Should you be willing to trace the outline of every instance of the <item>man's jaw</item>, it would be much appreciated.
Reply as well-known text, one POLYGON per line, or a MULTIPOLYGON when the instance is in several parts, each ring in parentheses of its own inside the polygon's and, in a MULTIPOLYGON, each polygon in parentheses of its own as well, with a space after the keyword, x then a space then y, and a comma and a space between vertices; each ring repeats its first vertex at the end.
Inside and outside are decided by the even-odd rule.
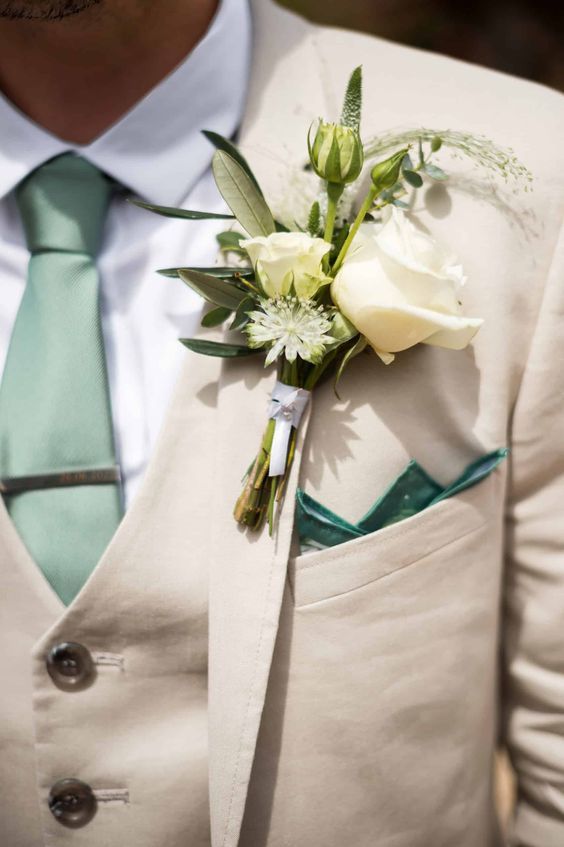
POLYGON ((102 4, 103 0, 0 0, 0 18, 16 20, 45 21, 54 21, 79 14, 94 6, 102 4))

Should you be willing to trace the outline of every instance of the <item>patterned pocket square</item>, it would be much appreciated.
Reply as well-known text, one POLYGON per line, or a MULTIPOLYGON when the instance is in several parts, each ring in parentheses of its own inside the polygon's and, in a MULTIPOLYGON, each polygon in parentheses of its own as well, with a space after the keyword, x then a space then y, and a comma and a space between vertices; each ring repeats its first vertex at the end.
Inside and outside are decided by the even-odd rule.
POLYGON ((471 463, 455 481, 446 487, 440 485, 413 459, 405 469, 358 523, 353 524, 338 516, 300 489, 297 493, 297 522, 301 553, 332 547, 366 535, 410 517, 439 502, 453 496, 478 483, 494 471, 507 456, 509 451, 506 447, 486 455, 471 463))

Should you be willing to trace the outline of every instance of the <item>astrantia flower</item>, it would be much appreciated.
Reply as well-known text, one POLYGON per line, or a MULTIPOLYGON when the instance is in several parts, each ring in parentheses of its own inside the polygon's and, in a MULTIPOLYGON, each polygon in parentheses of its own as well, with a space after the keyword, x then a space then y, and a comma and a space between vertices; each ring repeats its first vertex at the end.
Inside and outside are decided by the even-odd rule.
POLYGON ((262 309, 249 313, 250 321, 246 328, 250 348, 272 346, 265 361, 265 366, 271 365, 282 353, 289 362, 295 362, 297 355, 303 360, 315 364, 320 363, 326 351, 326 346, 334 340, 328 333, 332 327, 328 311, 321 306, 315 305, 312 301, 302 300, 292 297, 286 297, 270 300, 265 298, 259 302, 262 309))

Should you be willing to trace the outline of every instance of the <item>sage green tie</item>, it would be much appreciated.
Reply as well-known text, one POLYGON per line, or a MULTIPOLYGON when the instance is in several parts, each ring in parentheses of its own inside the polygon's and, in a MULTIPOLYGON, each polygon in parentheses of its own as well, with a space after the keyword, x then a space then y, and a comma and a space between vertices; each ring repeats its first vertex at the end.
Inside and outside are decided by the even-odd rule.
POLYGON ((44 163, 16 188, 16 196, 30 252, 27 283, 13 331, 0 389, 0 478, 7 508, 25 545, 63 602, 69 604, 88 578, 117 527, 122 514, 99 305, 99 281, 94 259, 99 245, 113 184, 90 163, 70 153, 44 163))

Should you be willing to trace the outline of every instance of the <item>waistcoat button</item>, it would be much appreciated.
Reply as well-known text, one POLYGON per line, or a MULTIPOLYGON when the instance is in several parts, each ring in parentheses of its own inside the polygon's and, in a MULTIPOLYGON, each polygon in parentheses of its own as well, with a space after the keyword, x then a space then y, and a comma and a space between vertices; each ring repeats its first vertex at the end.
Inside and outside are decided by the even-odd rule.
POLYGON ((97 811, 97 801, 89 785, 77 779, 67 778, 56 782, 51 789, 48 800, 50 811, 59 823, 69 828, 81 828, 91 821, 97 811))
POLYGON ((48 654, 46 662, 49 675, 57 687, 65 691, 71 691, 80 690, 86 687, 92 682, 95 672, 95 668, 90 653, 83 645, 72 642, 63 642, 52 647, 48 654))

